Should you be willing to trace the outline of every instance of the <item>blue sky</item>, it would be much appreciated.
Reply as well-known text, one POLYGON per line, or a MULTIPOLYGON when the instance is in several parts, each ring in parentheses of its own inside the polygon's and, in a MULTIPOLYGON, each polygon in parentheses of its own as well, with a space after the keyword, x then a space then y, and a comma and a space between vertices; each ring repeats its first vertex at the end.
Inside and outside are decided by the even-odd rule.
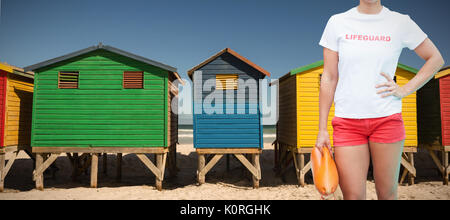
MULTIPOLYGON (((359 0, 322 0, 314 1, 292 0, 161 0, 27 0, 1 0, 0 31, 0 61, 23 67, 97 44, 101 42, 176 67, 183 78, 187 78, 186 71, 225 47, 229 47, 271 72, 274 80, 292 69, 322 59, 322 48, 317 44, 327 21, 330 16, 356 6, 359 0)), ((446 60, 450 55, 450 12, 450 0, 383 0, 382 4, 395 11, 410 15, 413 19, 429 36, 441 51, 446 60)), ((418 68, 424 63, 410 50, 404 50, 399 62, 418 68)))

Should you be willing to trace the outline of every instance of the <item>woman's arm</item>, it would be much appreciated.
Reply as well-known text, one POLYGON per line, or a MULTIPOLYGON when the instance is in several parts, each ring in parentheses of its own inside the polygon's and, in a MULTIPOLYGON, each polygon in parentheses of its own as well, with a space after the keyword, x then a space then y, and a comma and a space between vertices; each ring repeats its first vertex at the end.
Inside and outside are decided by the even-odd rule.
MULTIPOLYGON (((430 80, 434 77, 437 72, 443 67, 444 61, 439 51, 430 39, 427 39, 418 46, 415 50, 416 54, 426 61, 426 62, 416 75, 415 77, 402 87, 400 87, 388 78, 388 82, 377 85, 377 88, 384 87, 389 87, 378 91, 378 94, 384 93, 382 97, 393 95, 399 98, 405 97, 415 92, 426 84, 430 80)), ((387 76, 384 74, 385 78, 387 76)))
POLYGON ((442 68, 445 62, 442 56, 439 51, 430 39, 427 39, 415 49, 416 54, 426 61, 424 65, 419 71, 415 77, 402 87, 405 93, 405 96, 415 92, 426 84, 430 80, 434 77, 437 72, 442 68))
POLYGON ((316 143, 316 147, 320 149, 325 146, 331 149, 330 139, 327 128, 328 118, 329 112, 334 100, 335 92, 338 80, 338 59, 339 61, 338 53, 329 49, 324 48, 323 52, 324 60, 324 70, 321 79, 319 98, 319 132, 316 143))

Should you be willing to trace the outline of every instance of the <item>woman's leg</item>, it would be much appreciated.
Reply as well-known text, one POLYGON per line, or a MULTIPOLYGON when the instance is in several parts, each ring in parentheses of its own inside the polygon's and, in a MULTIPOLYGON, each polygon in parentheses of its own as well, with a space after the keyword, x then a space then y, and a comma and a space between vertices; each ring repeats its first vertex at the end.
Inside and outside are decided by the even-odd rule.
POLYGON ((383 200, 393 200, 397 199, 398 177, 399 179, 400 162, 404 144, 404 140, 398 142, 392 143, 378 143, 370 141, 369 146, 372 158, 373 167, 374 171, 374 176, 376 188, 378 199, 383 200))
POLYGON ((339 178, 339 184, 342 191, 345 200, 366 200, 366 184, 368 169, 370 161, 370 154, 368 144, 362 144, 364 145, 348 146, 339 146, 335 147, 335 159, 338 170, 339 178))

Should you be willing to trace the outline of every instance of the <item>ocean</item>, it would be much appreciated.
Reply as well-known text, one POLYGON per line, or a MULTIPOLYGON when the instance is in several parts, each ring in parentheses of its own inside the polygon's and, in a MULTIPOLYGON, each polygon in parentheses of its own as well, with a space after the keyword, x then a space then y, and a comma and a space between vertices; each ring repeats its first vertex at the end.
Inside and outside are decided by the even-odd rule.
MULTIPOLYGON (((179 144, 193 144, 193 126, 191 125, 179 125, 178 136, 179 140, 179 144)), ((264 125, 263 128, 264 143, 271 143, 275 140, 276 136, 276 126, 274 125, 264 125)))

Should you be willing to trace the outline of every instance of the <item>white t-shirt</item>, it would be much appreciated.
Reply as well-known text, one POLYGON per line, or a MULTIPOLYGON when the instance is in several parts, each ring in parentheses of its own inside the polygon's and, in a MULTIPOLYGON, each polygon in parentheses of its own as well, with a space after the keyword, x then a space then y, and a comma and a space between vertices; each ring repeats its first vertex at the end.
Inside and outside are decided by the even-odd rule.
POLYGON ((378 91, 385 88, 375 88, 376 85, 388 81, 379 73, 384 72, 393 79, 402 49, 407 47, 412 51, 428 37, 409 16, 394 12, 383 6, 381 13, 372 15, 360 13, 356 7, 343 13, 334 15, 329 19, 319 44, 339 53, 339 61, 338 66, 339 78, 335 94, 335 116, 346 118, 375 118, 388 116, 402 111, 402 100, 393 96, 382 98, 378 91))

